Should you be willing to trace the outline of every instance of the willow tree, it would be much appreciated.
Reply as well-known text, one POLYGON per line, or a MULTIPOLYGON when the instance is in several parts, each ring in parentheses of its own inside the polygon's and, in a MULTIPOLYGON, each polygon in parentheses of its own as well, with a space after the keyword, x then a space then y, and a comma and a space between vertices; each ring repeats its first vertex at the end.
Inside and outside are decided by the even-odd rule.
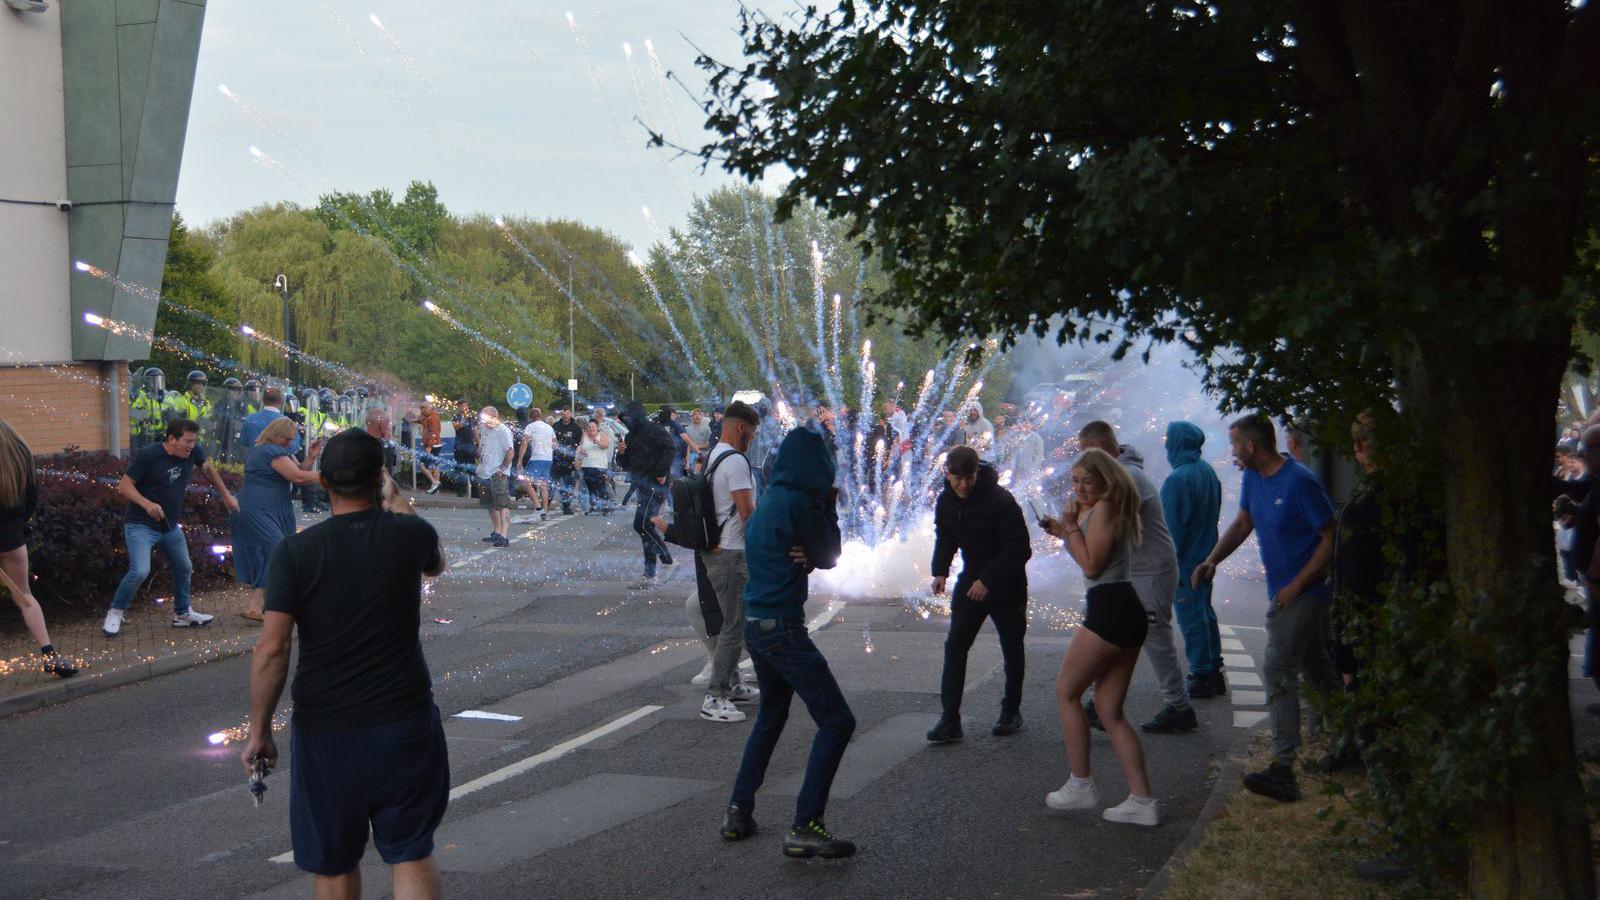
POLYGON ((1437 463, 1433 501, 1443 523, 1451 634, 1460 646, 1461 703, 1441 714, 1440 772, 1477 760, 1487 780, 1450 810, 1466 834, 1471 892, 1484 896, 1593 896, 1593 875, 1568 709, 1565 641, 1570 627, 1554 579, 1547 476, 1558 388, 1572 354, 1574 321, 1590 315, 1600 101, 1600 13, 1595 4, 1552 0, 1378 3, 1215 0, 1211 3, 982 0, 842 0, 831 11, 810 5, 781 20, 744 13, 745 63, 702 62, 711 72, 707 158, 752 178, 778 165, 792 171, 782 202, 809 199, 851 222, 881 255, 892 284, 881 301, 913 309, 919 329, 954 336, 1043 332, 1050 315, 1065 314, 1064 340, 1116 323, 1137 337, 1182 341, 1216 364, 1209 377, 1232 405, 1278 410, 1394 400, 1437 463))

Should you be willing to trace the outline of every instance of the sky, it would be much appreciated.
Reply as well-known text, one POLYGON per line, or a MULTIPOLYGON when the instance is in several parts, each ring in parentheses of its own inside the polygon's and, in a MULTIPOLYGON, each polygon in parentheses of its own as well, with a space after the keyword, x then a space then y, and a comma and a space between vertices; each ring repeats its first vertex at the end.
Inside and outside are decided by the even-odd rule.
MULTIPOLYGON (((321 193, 388 188, 398 197, 412 179, 433 181, 451 212, 573 219, 608 230, 641 251, 683 220, 693 196, 737 179, 668 150, 647 148, 644 121, 685 146, 698 146, 707 137, 694 98, 703 95, 706 73, 694 66, 696 47, 729 62, 740 59, 737 0, 433 0, 209 0, 176 203, 191 225, 204 225, 250 207, 285 200, 312 206, 321 193), (683 80, 691 91, 655 75, 645 46, 648 39, 664 69, 683 80)), ((776 172, 765 182, 770 189, 781 183, 776 172)))

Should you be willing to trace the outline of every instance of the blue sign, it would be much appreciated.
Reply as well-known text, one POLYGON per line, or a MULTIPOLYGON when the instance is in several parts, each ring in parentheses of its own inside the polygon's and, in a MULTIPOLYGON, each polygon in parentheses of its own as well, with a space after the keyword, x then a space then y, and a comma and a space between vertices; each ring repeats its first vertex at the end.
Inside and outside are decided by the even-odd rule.
POLYGON ((518 382, 509 387, 506 393, 506 401, 513 409, 524 409, 530 407, 533 401, 533 391, 528 385, 518 382))

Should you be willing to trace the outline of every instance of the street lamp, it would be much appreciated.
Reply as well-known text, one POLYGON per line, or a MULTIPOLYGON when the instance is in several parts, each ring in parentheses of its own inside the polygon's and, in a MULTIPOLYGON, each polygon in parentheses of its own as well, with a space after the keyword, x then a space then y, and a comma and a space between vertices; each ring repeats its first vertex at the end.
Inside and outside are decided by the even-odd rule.
MULTIPOLYGON (((290 294, 287 277, 284 273, 279 273, 274 280, 273 286, 280 296, 282 304, 282 319, 285 344, 292 352, 295 348, 292 314, 289 299, 290 294)), ((285 353, 284 368, 284 378, 292 386, 297 383, 293 373, 293 352, 285 353)))

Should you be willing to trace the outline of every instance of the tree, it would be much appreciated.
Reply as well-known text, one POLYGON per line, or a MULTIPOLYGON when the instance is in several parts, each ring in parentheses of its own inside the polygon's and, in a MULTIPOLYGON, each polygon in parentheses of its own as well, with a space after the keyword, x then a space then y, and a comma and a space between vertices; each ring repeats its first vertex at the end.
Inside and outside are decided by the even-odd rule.
POLYGON ((238 356, 238 337, 229 330, 238 324, 237 311, 219 282, 211 273, 215 255, 201 237, 190 230, 180 214, 175 213, 170 227, 168 248, 161 289, 162 305, 158 310, 154 333, 158 336, 147 364, 157 366, 165 372, 169 385, 181 390, 186 373, 197 368, 206 372, 213 383, 235 374, 234 364, 238 356), (191 353, 178 349, 179 344, 199 352, 191 353))
POLYGON ((779 200, 786 212, 806 197, 848 221, 882 257, 890 283, 877 302, 910 311, 915 329, 956 337, 1045 331, 1051 315, 1066 315, 1058 338, 1143 339, 1182 341, 1212 363, 1207 377, 1233 407, 1307 411, 1346 421, 1360 409, 1397 400, 1416 446, 1450 454, 1433 476, 1447 564, 1439 589, 1451 599, 1448 640, 1460 642, 1459 702, 1441 729, 1440 777, 1481 773, 1454 809, 1466 838, 1469 889, 1477 896, 1593 896, 1594 884, 1568 709, 1565 640, 1571 626, 1552 575, 1547 482, 1552 414, 1578 319, 1592 319, 1600 89, 1600 10, 1564 0, 1386 4, 1269 2, 1151 3, 842 0, 831 13, 812 5, 783 22, 744 12, 745 65, 701 61, 712 72, 706 158, 752 178, 779 164, 795 173, 779 200))

